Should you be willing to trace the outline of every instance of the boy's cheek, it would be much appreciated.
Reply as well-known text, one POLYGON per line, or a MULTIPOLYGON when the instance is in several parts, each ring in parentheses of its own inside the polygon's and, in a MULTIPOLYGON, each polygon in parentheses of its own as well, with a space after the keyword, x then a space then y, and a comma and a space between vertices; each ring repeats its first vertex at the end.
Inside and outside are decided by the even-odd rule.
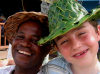
POLYGON ((98 44, 98 40, 94 37, 92 36, 90 37, 89 37, 85 40, 84 41, 85 44, 93 46, 92 45, 94 46, 97 42, 98 44))
POLYGON ((58 51, 65 51, 69 49, 70 49, 71 45, 65 44, 64 45, 58 46, 58 51))

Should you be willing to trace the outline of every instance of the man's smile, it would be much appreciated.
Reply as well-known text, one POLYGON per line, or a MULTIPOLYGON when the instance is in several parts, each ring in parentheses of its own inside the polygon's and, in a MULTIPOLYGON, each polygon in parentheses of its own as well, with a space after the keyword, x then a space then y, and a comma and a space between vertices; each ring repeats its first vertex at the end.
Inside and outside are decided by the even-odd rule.
POLYGON ((29 56, 33 55, 32 54, 28 52, 20 50, 17 51, 21 54, 23 54, 29 56))

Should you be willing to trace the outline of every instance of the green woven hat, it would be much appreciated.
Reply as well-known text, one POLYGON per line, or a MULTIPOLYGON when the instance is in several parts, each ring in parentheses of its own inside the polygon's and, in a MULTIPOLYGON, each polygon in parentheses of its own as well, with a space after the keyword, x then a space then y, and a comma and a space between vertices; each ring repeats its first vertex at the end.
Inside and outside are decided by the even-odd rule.
POLYGON ((91 9, 91 13, 87 13, 89 12, 80 4, 76 1, 74 0, 57 0, 57 2, 53 3, 50 7, 48 12, 49 28, 50 33, 49 36, 46 37, 39 40, 41 41, 38 42, 39 46, 41 44, 45 44, 43 43, 49 42, 56 38, 57 37, 66 33, 72 29, 77 27, 81 25, 81 24, 87 20, 91 20, 94 19, 92 20, 99 19, 100 17, 100 8, 96 8, 92 10, 91 9))

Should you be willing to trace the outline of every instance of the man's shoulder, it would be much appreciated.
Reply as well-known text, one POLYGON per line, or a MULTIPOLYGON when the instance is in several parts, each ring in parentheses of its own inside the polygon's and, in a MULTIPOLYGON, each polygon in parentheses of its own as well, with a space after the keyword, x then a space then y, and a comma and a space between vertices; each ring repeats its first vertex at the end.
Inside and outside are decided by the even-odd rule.
POLYGON ((13 65, 8 66, 0 67, 0 74, 9 74, 14 70, 15 66, 13 65))

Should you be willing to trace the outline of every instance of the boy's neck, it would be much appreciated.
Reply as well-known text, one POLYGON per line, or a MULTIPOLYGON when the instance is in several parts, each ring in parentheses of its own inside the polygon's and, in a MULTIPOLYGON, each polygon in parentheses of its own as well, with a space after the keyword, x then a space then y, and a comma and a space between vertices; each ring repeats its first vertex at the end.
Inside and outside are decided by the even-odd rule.
POLYGON ((96 63, 92 63, 92 64, 85 67, 80 67, 75 65, 74 67, 72 64, 71 69, 72 67, 72 72, 75 74, 84 74, 85 71, 85 74, 97 74, 99 72, 100 74, 100 63, 98 59, 94 62, 96 63))

